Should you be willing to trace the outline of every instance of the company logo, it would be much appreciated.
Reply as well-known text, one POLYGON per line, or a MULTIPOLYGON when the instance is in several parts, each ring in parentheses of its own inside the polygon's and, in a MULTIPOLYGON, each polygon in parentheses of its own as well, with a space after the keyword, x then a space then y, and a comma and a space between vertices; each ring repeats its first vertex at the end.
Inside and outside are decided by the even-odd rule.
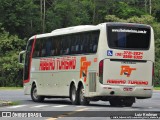
POLYGON ((40 61, 39 70, 41 71, 56 70, 72 70, 76 69, 76 57, 63 57, 61 58, 41 58, 40 61))
POLYGON ((84 78, 84 82, 86 82, 87 75, 88 71, 88 67, 92 64, 91 63, 89 60, 88 62, 86 57, 81 57, 80 64, 80 78, 82 78, 82 74, 84 78))
POLYGON ((107 56, 113 56, 113 51, 111 50, 107 50, 107 56))
POLYGON ((11 114, 11 112, 2 112, 2 117, 12 117, 11 114))
POLYGON ((125 76, 130 77, 131 74, 133 70, 136 70, 136 68, 132 68, 129 66, 121 66, 121 70, 120 75, 127 75, 125 76))

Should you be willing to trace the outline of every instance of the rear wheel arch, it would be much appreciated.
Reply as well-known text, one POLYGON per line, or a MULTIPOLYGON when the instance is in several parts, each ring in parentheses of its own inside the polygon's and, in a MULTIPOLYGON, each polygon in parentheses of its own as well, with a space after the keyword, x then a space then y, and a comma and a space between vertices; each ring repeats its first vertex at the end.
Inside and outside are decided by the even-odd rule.
POLYGON ((31 87, 36 86, 37 86, 35 81, 33 82, 31 87))
POLYGON ((83 81, 79 81, 78 86, 78 90, 83 86, 84 87, 83 83, 81 82, 83 81))

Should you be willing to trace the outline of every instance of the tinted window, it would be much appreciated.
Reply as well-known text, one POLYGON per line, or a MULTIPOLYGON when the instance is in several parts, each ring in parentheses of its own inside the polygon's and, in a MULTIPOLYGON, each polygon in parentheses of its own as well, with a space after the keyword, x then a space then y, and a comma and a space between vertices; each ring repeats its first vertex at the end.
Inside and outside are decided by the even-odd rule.
POLYGON ((150 28, 148 27, 143 27, 127 26, 107 26, 108 43, 110 48, 125 49, 149 49, 150 41, 150 28))
POLYGON ((24 66, 25 64, 24 69, 24 74, 23 72, 24 76, 24 80, 27 80, 29 77, 29 73, 30 69, 29 71, 30 67, 30 60, 32 48, 33 40, 29 40, 27 44, 26 53, 25 62, 24 66))
POLYGON ((33 57, 39 57, 52 56, 67 55, 78 54, 95 53, 97 52, 98 41, 99 37, 99 31, 89 31, 91 32, 86 32, 71 34, 67 35, 57 36, 50 37, 37 39, 35 45, 34 54, 33 52, 33 57))

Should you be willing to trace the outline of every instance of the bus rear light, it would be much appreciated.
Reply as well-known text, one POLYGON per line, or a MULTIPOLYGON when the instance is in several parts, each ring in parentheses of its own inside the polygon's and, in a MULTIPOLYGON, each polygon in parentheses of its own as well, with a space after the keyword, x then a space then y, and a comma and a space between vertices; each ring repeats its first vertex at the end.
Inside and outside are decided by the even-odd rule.
POLYGON ((103 83, 103 61, 102 59, 99 63, 99 82, 102 83, 103 83))

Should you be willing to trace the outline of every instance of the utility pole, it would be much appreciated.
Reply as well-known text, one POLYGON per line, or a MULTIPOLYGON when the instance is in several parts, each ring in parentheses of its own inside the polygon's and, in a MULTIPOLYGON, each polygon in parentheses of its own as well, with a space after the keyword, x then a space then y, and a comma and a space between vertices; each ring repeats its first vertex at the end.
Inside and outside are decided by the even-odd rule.
POLYGON ((45 2, 47 1, 44 0, 43 3, 44 1, 43 6, 43 34, 45 31, 45 8, 46 10, 45 6, 45 2))
POLYGON ((151 0, 149 0, 149 8, 150 12, 149 12, 151 16, 151 8, 152 10, 151 0))
POLYGON ((42 6, 42 0, 40 0, 40 14, 41 26, 43 29, 43 24, 42 23, 43 19, 42 6))
POLYGON ((46 4, 46 1, 44 0, 40 0, 40 17, 41 21, 42 33, 46 32, 45 31, 45 19, 46 9, 45 11, 46 7, 45 8, 46 4))
POLYGON ((147 0, 145 0, 145 11, 147 14, 147 0))
POLYGON ((95 18, 96 14, 95 16, 96 12, 96 7, 95 0, 93 2, 94 10, 93 8, 93 13, 92 24, 95 24, 95 18))

